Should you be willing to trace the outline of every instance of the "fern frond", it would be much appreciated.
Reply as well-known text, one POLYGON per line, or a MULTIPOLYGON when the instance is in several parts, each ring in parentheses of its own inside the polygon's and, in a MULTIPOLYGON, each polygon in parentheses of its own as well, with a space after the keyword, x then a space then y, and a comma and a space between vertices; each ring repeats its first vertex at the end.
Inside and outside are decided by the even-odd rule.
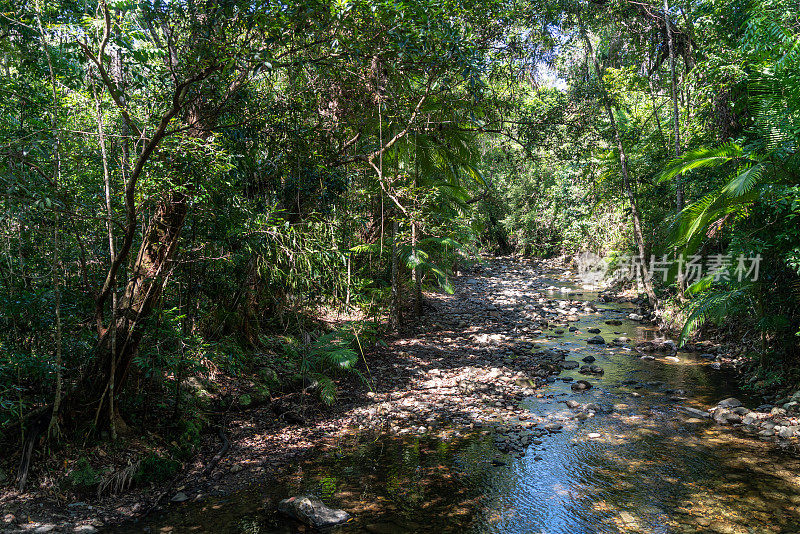
POLYGON ((722 192, 732 197, 738 197, 750 192, 755 185, 761 180, 764 172, 764 163, 757 163, 748 167, 744 172, 739 174, 729 182, 722 188, 722 192))
POLYGON ((703 326, 708 320, 714 320, 718 322, 730 315, 731 311, 737 309, 744 309, 746 306, 748 285, 734 289, 726 290, 711 290, 706 294, 691 301, 687 307, 691 310, 685 322, 680 335, 679 342, 680 347, 685 343, 686 338, 703 326))
POLYGON ((734 143, 729 143, 721 146, 712 148, 706 147, 702 147, 688 152, 680 158, 673 160, 659 176, 656 183, 662 183, 694 169, 701 168, 715 167, 744 156, 744 151, 742 147, 734 143))

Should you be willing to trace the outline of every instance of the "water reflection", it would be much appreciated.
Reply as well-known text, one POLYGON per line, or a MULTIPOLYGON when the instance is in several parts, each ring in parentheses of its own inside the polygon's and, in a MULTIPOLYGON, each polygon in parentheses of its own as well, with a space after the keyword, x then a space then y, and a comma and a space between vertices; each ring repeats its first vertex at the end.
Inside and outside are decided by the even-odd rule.
MULTIPOLYGON (((495 449, 491 435, 480 432, 458 440, 359 436, 336 452, 296 466, 274 483, 223 500, 180 506, 119 531, 247 533, 302 532, 303 527, 272 514, 278 498, 312 491, 328 503, 348 510, 356 519, 336 532, 408 533, 417 532, 530 533, 702 532, 765 533, 800 532, 800 461, 776 451, 772 445, 745 438, 684 413, 680 405, 706 406, 733 392, 731 377, 710 370, 687 354, 678 354, 678 362, 659 357, 656 361, 641 360, 636 352, 623 347, 585 344, 587 328, 599 328, 606 339, 623 336, 636 340, 653 338, 654 332, 626 319, 628 307, 606 304, 598 314, 584 317, 577 324, 579 331, 544 340, 539 346, 571 349, 569 359, 578 361, 591 354, 606 373, 601 377, 588 377, 568 370, 560 376, 587 379, 596 386, 587 392, 573 393, 568 382, 557 380, 544 389, 542 398, 528 398, 524 404, 534 413, 565 424, 563 431, 549 434, 530 446, 522 457, 503 456, 495 449), (599 404, 607 412, 579 422, 561 401, 571 398, 599 404), (619 327, 604 323, 610 318, 624 321, 619 327)), ((567 297, 593 300, 595 294, 567 297)))

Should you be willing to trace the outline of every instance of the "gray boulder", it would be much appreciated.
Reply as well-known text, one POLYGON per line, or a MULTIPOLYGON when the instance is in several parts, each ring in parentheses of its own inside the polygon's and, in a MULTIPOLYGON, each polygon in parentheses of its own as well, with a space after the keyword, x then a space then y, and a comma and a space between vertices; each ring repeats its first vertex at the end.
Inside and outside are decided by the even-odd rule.
POLYGON ((595 336, 591 337, 585 341, 589 344, 605 344, 605 341, 603 337, 599 335, 595 336))
POLYGON ((351 516, 346 511, 331 508, 327 506, 318 498, 310 495, 302 495, 281 500, 278 504, 278 511, 295 519, 313 528, 324 528, 343 523, 349 520, 351 516))
POLYGON ((703 418, 711 418, 711 414, 706 411, 700 410, 692 407, 682 406, 683 410, 696 417, 703 418))
POLYGON ((592 384, 584 380, 579 380, 577 381, 571 385, 571 389, 575 391, 581 391, 590 389, 593 387, 592 384))
POLYGON ((742 402, 734 397, 730 397, 719 402, 718 405, 719 407, 728 408, 736 408, 742 406, 742 402))

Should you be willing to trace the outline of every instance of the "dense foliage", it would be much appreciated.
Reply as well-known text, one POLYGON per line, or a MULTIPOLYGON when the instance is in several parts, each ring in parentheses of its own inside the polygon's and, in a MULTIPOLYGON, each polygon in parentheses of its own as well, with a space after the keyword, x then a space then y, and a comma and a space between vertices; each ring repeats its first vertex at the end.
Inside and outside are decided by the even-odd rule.
POLYGON ((181 443, 174 456, 188 455, 204 421, 178 417, 203 402, 203 388, 215 388, 215 376, 234 377, 253 386, 236 401, 242 407, 285 390, 313 391, 324 404, 335 402, 335 380, 346 375, 368 383, 368 348, 424 312, 424 290, 449 291, 451 274, 480 251, 550 256, 591 250, 616 262, 625 254, 761 256, 758 280, 709 273, 687 287, 682 279, 644 280, 643 289, 658 309, 683 308, 686 336, 709 320, 728 323, 752 359, 758 387, 794 385, 800 329, 800 183, 797 149, 800 132, 800 26, 793 4, 784 0, 679 2, 674 4, 602 0, 575 3, 431 0, 322 2, 105 0, 0 1, 0 274, 0 429, 16 443, 89 432, 112 437, 169 419, 181 443))

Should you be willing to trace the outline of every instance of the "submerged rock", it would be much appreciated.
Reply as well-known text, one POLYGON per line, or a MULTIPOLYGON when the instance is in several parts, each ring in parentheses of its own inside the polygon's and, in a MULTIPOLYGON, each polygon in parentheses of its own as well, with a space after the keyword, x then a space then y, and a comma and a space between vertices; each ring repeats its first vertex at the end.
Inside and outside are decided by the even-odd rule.
POLYGON ((581 391, 590 389, 593 387, 592 384, 584 380, 579 380, 577 381, 571 385, 571 389, 577 391, 581 391))
POLYGON ((313 496, 307 495, 282 499, 278 505, 278 511, 314 528, 323 528, 332 526, 343 523, 349 520, 351 516, 346 511, 331 508, 327 506, 319 499, 313 496))
POLYGON ((591 337, 585 341, 589 344, 605 344, 605 341, 603 337, 599 335, 595 336, 591 337))
POLYGON ((685 406, 681 409, 696 417, 703 418, 707 419, 712 417, 711 414, 705 411, 691 407, 685 406))

